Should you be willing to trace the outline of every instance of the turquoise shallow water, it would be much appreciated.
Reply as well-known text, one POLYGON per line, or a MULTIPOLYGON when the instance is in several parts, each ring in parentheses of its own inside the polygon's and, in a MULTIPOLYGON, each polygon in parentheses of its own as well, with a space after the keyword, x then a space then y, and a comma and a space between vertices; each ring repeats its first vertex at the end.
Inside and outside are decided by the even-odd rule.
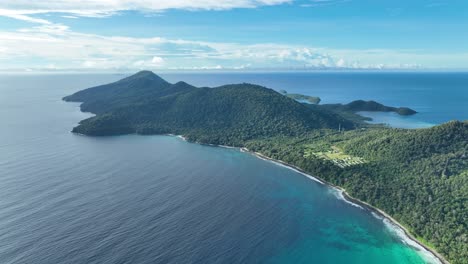
POLYGON ((361 115, 373 119, 365 122, 372 124, 383 124, 387 125, 391 127, 400 128, 413 129, 422 128, 426 128, 431 127, 438 124, 420 120, 418 114, 410 116, 401 116, 396 113, 392 112, 363 112, 357 112, 361 115))
POLYGON ((77 104, 63 103, 60 98, 77 90, 120 78, 114 75, 75 75, 71 76, 0 76, 0 118, 2 125, 0 134, 0 263, 427 263, 434 261, 426 253, 410 245, 392 228, 368 211, 345 202, 336 191, 289 169, 236 150, 187 143, 176 137, 162 136, 129 136, 94 138, 76 135, 69 132, 76 123, 89 115, 78 111, 77 104))

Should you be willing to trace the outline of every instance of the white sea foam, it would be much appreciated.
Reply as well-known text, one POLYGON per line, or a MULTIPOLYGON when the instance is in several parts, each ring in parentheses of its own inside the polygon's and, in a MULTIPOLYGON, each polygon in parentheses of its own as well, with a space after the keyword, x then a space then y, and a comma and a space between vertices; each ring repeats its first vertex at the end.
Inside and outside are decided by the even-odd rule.
POLYGON ((297 173, 301 174, 306 177, 321 184, 325 184, 323 182, 316 178, 310 175, 296 169, 290 166, 284 164, 280 162, 278 162, 274 160, 265 158, 261 156, 257 153, 256 157, 257 157, 260 159, 271 162, 277 165, 291 170, 297 173))
POLYGON ((418 243, 409 237, 402 228, 391 221, 385 217, 382 216, 372 211, 372 215, 377 218, 383 221, 384 225, 404 243, 409 246, 417 250, 417 251, 420 255, 427 263, 432 264, 442 264, 442 262, 431 252, 426 249, 418 243))
POLYGON ((230 146, 222 145, 216 145, 219 147, 230 149, 236 149, 238 148, 230 146))
POLYGON ((338 199, 345 201, 344 202, 349 204, 353 206, 364 210, 364 208, 360 205, 348 200, 348 199, 345 198, 343 191, 335 188, 331 188, 332 192, 338 199))
MULTIPOLYGON (((383 221, 386 227, 390 229, 396 235, 406 244, 417 250, 421 257, 429 264, 443 264, 434 254, 423 247, 418 243, 406 235, 403 229, 385 217, 381 216, 374 212, 371 212, 373 216, 383 221)), ((302 172, 294 168, 273 160, 265 158, 261 156, 256 153, 258 158, 263 160, 268 161, 280 166, 287 168, 303 175, 310 179, 322 184, 325 184, 318 179, 308 174, 302 172)), ((330 186, 333 193, 337 198, 353 206, 365 210, 362 206, 346 199, 344 195, 344 191, 330 186)), ((239 149, 242 151, 247 151, 249 150, 239 149)))
MULTIPOLYGON (((423 247, 415 241, 406 235, 405 231, 400 227, 388 219, 374 212, 371 212, 373 216, 383 221, 384 225, 398 237, 400 238, 402 242, 408 245, 417 250, 419 254, 423 257, 426 262, 430 264, 443 264, 434 254, 423 247)), ((286 168, 302 175, 312 180, 321 184, 325 185, 326 184, 317 178, 303 172, 293 167, 287 165, 275 160, 264 157, 259 153, 255 153, 255 156, 260 159, 270 162, 282 167, 286 168)), ((346 199, 344 195, 344 191, 332 186, 329 186, 333 194, 339 199, 350 205, 365 210, 362 206, 346 199)), ((216 146, 231 149, 235 149, 236 147, 227 146, 223 145, 213 145, 216 146)), ((245 148, 240 148, 239 151, 244 152, 249 152, 249 150, 245 148)), ((179 138, 180 138, 186 141, 186 138, 180 135, 175 136, 179 138)), ((169 135, 173 136, 175 135, 170 134, 169 135)))

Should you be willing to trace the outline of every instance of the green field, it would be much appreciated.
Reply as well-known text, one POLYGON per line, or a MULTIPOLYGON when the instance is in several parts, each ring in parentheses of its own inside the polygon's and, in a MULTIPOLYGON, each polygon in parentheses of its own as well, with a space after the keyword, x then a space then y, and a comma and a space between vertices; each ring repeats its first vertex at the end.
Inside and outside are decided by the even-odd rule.
POLYGON ((345 154, 342 150, 335 146, 332 146, 328 151, 322 152, 315 152, 313 148, 307 148, 304 152, 304 157, 307 158, 312 157, 312 156, 333 162, 336 165, 342 168, 348 167, 352 166, 366 163, 366 162, 363 158, 359 157, 357 157, 345 154))

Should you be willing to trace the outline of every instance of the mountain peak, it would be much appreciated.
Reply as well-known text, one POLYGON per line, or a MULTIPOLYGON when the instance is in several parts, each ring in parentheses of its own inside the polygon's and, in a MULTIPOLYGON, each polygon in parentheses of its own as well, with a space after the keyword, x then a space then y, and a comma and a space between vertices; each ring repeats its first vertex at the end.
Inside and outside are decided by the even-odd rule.
POLYGON ((143 70, 121 80, 122 81, 128 81, 141 79, 145 79, 167 83, 165 80, 153 72, 148 70, 143 70))
POLYGON ((143 70, 138 72, 131 76, 140 77, 154 77, 158 76, 153 72, 148 70, 143 70))

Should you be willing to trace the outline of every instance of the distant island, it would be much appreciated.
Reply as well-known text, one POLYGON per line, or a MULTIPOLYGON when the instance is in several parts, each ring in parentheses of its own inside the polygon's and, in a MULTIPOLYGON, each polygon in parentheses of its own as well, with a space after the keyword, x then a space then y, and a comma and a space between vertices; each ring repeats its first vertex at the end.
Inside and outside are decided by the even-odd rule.
POLYGON ((286 90, 280 90, 279 92, 284 95, 297 101, 302 102, 313 104, 319 104, 321 100, 320 97, 304 95, 300 94, 292 93, 292 94, 287 92, 286 90))
MULTIPOLYGON (((337 110, 353 112, 361 112, 365 111, 372 112, 394 112, 400 115, 406 116, 413 115, 418 112, 408 107, 396 107, 386 106, 380 103, 373 101, 356 100, 346 104, 329 104, 323 105, 333 110, 337 110)), ((301 94, 293 93, 289 93, 285 90, 280 90, 279 92, 284 95, 297 101, 303 103, 314 104, 318 104, 321 102, 321 98, 316 96, 310 96, 301 94)))
POLYGON ((413 115, 417 113, 416 111, 407 107, 394 107, 386 106, 377 102, 373 101, 356 100, 350 103, 344 105, 342 104, 330 104, 324 106, 336 109, 341 109, 345 111, 359 112, 363 111, 376 112, 394 112, 400 115, 406 116, 413 115))
POLYGON ((183 135, 188 141, 206 144, 224 145, 238 147, 260 156, 273 159, 318 177, 324 182, 343 189, 348 198, 379 209, 382 214, 397 221, 413 237, 439 257, 443 262, 466 263, 468 252, 467 196, 468 190, 468 122, 453 121, 427 129, 397 129, 367 124, 364 118, 355 113, 359 111, 392 111, 402 115, 415 114, 412 109, 390 107, 371 101, 356 101, 349 104, 322 105, 299 102, 294 98, 261 86, 247 83, 225 85, 214 88, 198 88, 183 82, 171 84, 150 71, 143 71, 116 82, 87 89, 66 97, 64 101, 81 102, 81 110, 97 115, 82 121, 72 132, 93 136, 105 136, 135 133, 142 134, 168 134, 183 135))

